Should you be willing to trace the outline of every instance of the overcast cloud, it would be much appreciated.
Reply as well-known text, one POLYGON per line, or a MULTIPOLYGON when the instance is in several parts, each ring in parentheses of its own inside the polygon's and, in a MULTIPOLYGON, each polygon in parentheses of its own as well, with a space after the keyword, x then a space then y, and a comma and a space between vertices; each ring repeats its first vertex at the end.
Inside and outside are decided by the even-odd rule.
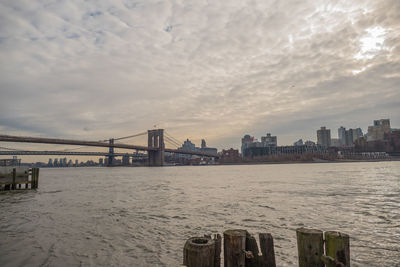
POLYGON ((206 1, 197 0, 131 1, 125 0, 103 1, 52 1, 6 0, 0 2, 0 132, 10 134, 76 138, 92 140, 129 135, 156 127, 165 128, 169 133, 180 140, 191 138, 199 145, 199 138, 206 138, 210 146, 239 148, 241 136, 248 133, 259 137, 267 132, 278 135, 278 144, 290 144, 300 138, 316 140, 316 129, 322 126, 331 127, 333 138, 337 133, 337 128, 342 125, 349 128, 362 127, 364 132, 374 119, 390 118, 393 127, 400 127, 400 0, 346 1, 250 1, 240 0, 206 1))

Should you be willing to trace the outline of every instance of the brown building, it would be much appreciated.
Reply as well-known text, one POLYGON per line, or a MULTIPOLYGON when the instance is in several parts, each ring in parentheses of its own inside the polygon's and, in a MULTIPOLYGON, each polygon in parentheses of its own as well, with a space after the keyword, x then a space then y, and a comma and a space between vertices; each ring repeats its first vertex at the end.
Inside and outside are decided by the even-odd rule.
POLYGON ((240 162, 241 159, 239 155, 239 150, 231 148, 227 150, 222 150, 220 159, 218 160, 222 163, 236 163, 240 162))
POLYGON ((368 141, 383 140, 385 139, 385 134, 389 134, 391 131, 390 124, 390 120, 388 119, 381 119, 379 120, 374 120, 374 125, 368 127, 368 141))

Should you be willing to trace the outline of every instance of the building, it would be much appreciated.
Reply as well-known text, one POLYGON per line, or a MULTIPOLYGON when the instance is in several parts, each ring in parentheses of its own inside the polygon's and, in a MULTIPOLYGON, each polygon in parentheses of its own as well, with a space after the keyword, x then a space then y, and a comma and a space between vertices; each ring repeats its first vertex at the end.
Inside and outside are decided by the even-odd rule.
POLYGON ((241 147, 242 157, 246 157, 249 156, 248 152, 250 148, 259 147, 257 148, 270 147, 276 147, 277 145, 277 137, 273 136, 269 133, 267 133, 266 136, 262 136, 261 138, 261 142, 258 141, 253 137, 247 134, 242 138, 242 145, 241 147))
POLYGON ((304 144, 304 145, 309 146, 315 146, 316 145, 315 142, 308 140, 309 141, 305 141, 304 144))
POLYGON ((321 127, 321 129, 319 130, 317 130, 317 144, 324 147, 330 147, 331 145, 331 134, 330 129, 326 129, 326 127, 321 127))
POLYGON ((267 133, 266 136, 262 136, 261 138, 261 142, 264 147, 271 146, 277 146, 277 136, 271 136, 271 134, 269 133, 267 133))
POLYGON ((363 134, 361 128, 352 129, 346 130, 346 128, 342 126, 338 129, 339 142, 339 146, 342 147, 350 147, 354 146, 354 142, 359 138, 363 136, 363 134))
POLYGON ((128 153, 127 153, 123 155, 122 160, 122 165, 126 166, 129 165, 130 165, 130 158, 128 153))
POLYGON ((251 158, 268 156, 275 155, 281 156, 284 155, 299 155, 307 153, 310 154, 324 154, 328 153, 328 148, 320 145, 307 146, 306 144, 301 146, 279 146, 259 147, 253 146, 255 147, 250 147, 245 150, 245 156, 242 155, 243 158, 251 158))
POLYGON ((194 143, 192 143, 188 138, 179 149, 178 147, 179 150, 190 151, 196 151, 196 148, 194 143))
POLYGON ((339 129, 338 127, 338 132, 339 146, 345 146, 346 142, 345 140, 346 138, 346 128, 342 126, 339 129))
POLYGON ((334 147, 339 147, 340 146, 340 142, 338 138, 331 138, 331 146, 334 147))
POLYGON ((231 148, 227 150, 223 149, 220 156, 219 161, 219 162, 224 163, 235 163, 240 162, 241 159, 239 155, 239 150, 231 148))
POLYGON ((304 145, 304 144, 302 139, 297 140, 299 141, 294 142, 293 146, 300 146, 304 145))
POLYGON ((367 141, 384 140, 385 136, 385 134, 387 134, 391 133, 390 122, 390 120, 388 119, 382 119, 378 120, 374 120, 374 122, 373 126, 369 126, 368 129, 368 134, 367 141))
POLYGON ((206 148, 207 146, 206 147, 206 143, 205 139, 202 139, 201 142, 201 148, 206 148))
POLYGON ((241 149, 242 157, 245 152, 246 148, 248 148, 254 141, 254 137, 251 137, 251 136, 247 134, 245 135, 244 136, 241 141, 242 141, 241 149))

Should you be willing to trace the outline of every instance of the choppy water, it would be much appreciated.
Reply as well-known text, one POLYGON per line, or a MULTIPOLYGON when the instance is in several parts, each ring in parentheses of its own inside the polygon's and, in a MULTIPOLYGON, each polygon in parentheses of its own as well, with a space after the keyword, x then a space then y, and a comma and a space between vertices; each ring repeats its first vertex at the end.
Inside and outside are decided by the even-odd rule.
POLYGON ((304 226, 327 230, 340 230, 351 235, 351 257, 353 266, 400 266, 400 162, 382 162, 378 163, 302 164, 235 166, 170 167, 160 168, 87 168, 41 169, 39 189, 34 191, 0 193, 0 266, 180 266, 183 244, 188 237, 223 231, 230 228, 243 228, 254 234, 261 232, 271 232, 275 239, 275 249, 278 266, 297 266, 297 253, 295 228, 304 226))

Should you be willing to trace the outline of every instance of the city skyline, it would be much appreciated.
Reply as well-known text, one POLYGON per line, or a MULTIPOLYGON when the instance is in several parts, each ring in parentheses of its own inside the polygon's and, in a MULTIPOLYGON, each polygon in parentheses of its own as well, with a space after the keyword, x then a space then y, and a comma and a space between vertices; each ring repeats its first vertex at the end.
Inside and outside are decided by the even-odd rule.
POLYGON ((139 3, 135 5, 120 1, 94 3, 60 2, 44 5, 34 2, 21 3, 5 0, 0 5, 0 59, 8 63, 0 66, 1 109, 0 116, 0 132, 4 134, 26 135, 96 140, 139 132, 156 127, 167 129, 182 142, 188 138, 198 145, 204 137, 210 146, 219 148, 240 148, 240 138, 245 134, 261 136, 268 132, 279 137, 279 144, 291 144, 299 139, 316 141, 316 130, 323 126, 336 131, 339 127, 360 128, 365 132, 373 119, 390 118, 394 127, 400 126, 400 21, 398 15, 399 1, 354 1, 350 3, 309 1, 281 3, 266 1, 262 2, 228 1, 205 4, 201 2, 177 4, 173 1, 139 3))

